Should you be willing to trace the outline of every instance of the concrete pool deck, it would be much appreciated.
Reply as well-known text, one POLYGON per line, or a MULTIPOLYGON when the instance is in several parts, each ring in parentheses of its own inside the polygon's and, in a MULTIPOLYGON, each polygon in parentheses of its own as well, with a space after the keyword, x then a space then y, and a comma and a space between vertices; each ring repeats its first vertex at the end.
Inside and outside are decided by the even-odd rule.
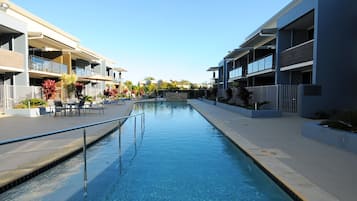
MULTIPOLYGON (((14 181, 22 180, 25 177, 34 173, 43 168, 44 169, 49 165, 70 154, 82 149, 83 140, 82 137, 82 130, 68 132, 65 134, 41 138, 34 140, 18 143, 0 146, 0 192, 13 185, 14 181)), ((105 105, 105 111, 103 115, 97 111, 89 112, 80 116, 60 116, 54 117, 51 115, 46 115, 34 118, 24 117, 1 117, 0 124, 1 131, 0 136, 0 140, 23 137, 82 125, 111 119, 130 114, 134 102, 127 101, 126 104, 116 105, 105 105)), ((87 143, 90 143, 102 137, 110 131, 118 127, 118 123, 108 123, 108 124, 97 126, 87 130, 87 143)))
MULTIPOLYGON (((301 135, 301 125, 305 122, 310 120, 301 118, 295 115, 286 114, 281 118, 274 118, 252 119, 198 100, 187 101, 192 105, 212 123, 243 149, 262 166, 303 199, 312 201, 355 200, 355 187, 357 183, 357 155, 306 138, 301 135)), ((17 178, 28 174, 55 160, 65 154, 76 149, 82 149, 82 135, 73 133, 66 135, 46 138, 15 144, 16 146, 5 145, 0 147, 0 187, 17 178)), ((128 102, 124 105, 107 105, 104 115, 93 113, 78 117, 74 116, 62 117, 43 116, 35 118, 15 117, 3 117, 0 121, 0 140, 19 137, 56 130, 108 119, 129 114, 134 102, 128 102)), ((88 139, 93 141, 118 125, 112 125, 99 127, 88 132, 88 139)))
POLYGON ((357 168, 357 155, 352 153, 341 150, 331 146, 320 143, 304 137, 301 134, 301 128, 303 123, 311 120, 298 117, 298 115, 286 114, 281 118, 262 118, 258 119, 248 118, 241 115, 198 100, 189 100, 188 102, 207 119, 244 150, 259 164, 271 173, 296 194, 304 200, 319 201, 327 201, 337 200, 352 201, 356 200, 357 168))

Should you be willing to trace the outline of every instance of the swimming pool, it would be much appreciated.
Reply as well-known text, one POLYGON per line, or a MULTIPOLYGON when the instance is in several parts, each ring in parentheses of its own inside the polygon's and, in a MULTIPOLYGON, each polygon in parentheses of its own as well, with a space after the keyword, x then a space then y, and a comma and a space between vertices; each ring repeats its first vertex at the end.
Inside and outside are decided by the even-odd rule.
POLYGON ((82 156, 80 155, 71 159, 23 184, 0 195, 0 200, 122 200, 213 200, 222 201, 226 200, 287 201, 292 199, 283 191, 267 176, 243 153, 219 131, 190 106, 185 103, 171 103, 160 102, 136 104, 133 113, 144 111, 146 115, 145 133, 141 133, 139 128, 135 134, 133 127, 133 120, 129 120, 123 125, 119 148, 118 131, 115 131, 105 139, 88 149, 88 191, 87 198, 83 198, 83 187, 82 156))

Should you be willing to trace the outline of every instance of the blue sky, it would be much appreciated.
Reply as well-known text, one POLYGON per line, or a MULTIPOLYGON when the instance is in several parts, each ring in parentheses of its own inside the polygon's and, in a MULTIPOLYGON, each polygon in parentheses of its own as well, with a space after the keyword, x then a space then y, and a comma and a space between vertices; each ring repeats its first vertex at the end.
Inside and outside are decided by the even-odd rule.
POLYGON ((150 0, 105 0, 99 1, 77 0, 47 1, 29 0, 13 0, 14 3, 20 6, 80 39, 82 45, 116 61, 118 66, 126 68, 129 72, 124 74, 125 79, 136 82, 150 76, 160 79, 168 80, 172 79, 179 80, 185 79, 197 83, 208 81, 212 74, 205 71, 210 66, 214 66, 231 50, 238 47, 248 35, 291 1, 289 0, 150 0))

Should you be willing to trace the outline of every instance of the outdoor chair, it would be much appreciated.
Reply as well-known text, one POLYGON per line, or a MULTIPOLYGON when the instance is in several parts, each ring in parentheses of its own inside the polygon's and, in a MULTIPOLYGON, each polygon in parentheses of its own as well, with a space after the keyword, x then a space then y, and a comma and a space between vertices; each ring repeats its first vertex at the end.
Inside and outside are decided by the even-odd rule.
POLYGON ((80 100, 80 101, 77 106, 78 114, 79 117, 80 115, 80 111, 82 108, 83 112, 84 112, 86 108, 84 107, 85 103, 85 99, 83 98, 81 99, 80 100))
POLYGON ((104 108, 103 104, 92 104, 85 108, 87 110, 92 110, 102 112, 100 113, 104 114, 104 108))
POLYGON ((64 112, 65 117, 66 115, 66 110, 67 108, 63 106, 62 102, 60 101, 54 101, 54 107, 55 105, 54 114, 55 117, 58 112, 60 113, 64 112))

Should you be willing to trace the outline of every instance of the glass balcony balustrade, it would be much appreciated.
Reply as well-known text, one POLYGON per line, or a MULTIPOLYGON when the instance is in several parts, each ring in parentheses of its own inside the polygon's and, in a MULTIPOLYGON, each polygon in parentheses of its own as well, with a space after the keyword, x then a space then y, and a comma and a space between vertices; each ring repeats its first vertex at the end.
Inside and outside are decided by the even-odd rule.
POLYGON ((229 78, 234 78, 243 76, 242 75, 242 67, 237 67, 239 68, 236 68, 230 71, 229 74, 229 78))
POLYGON ((273 55, 269 55, 269 56, 263 58, 249 64, 248 65, 248 74, 249 74, 273 68, 273 55))
POLYGON ((67 65, 58 63, 45 58, 40 57, 31 55, 30 57, 29 55, 29 68, 32 70, 47 72, 52 73, 63 74, 67 74, 68 72, 67 65))
POLYGON ((74 72, 77 76, 82 77, 86 77, 94 75, 92 71, 87 69, 75 66, 74 68, 74 72))

